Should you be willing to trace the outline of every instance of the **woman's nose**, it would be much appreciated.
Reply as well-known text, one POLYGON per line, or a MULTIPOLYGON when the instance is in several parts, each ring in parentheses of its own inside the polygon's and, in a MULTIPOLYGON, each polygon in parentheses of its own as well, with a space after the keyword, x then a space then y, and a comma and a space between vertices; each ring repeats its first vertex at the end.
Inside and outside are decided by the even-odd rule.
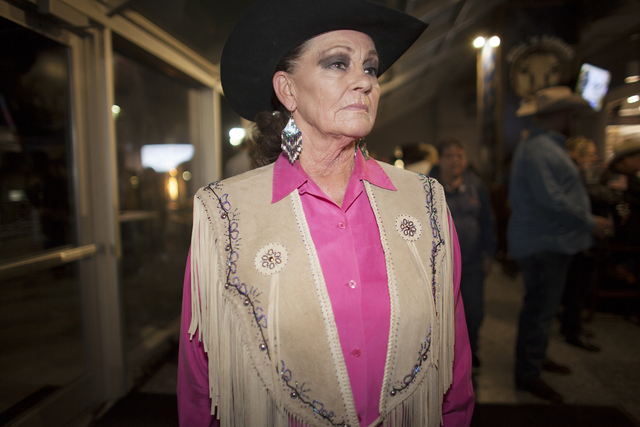
POLYGON ((365 93, 369 93, 373 87, 376 80, 375 76, 369 75, 364 68, 358 68, 356 67, 353 72, 354 73, 353 80, 353 86, 354 90, 361 90, 365 92, 365 93))

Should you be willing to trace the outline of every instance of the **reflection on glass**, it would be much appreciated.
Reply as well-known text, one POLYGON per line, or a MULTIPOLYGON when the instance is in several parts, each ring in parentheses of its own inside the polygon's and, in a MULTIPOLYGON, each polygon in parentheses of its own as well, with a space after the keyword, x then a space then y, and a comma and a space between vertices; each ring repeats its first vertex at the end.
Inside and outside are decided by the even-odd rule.
POLYGON ((0 17, 0 264, 12 258, 28 256, 49 249, 74 243, 72 207, 73 203, 70 178, 69 109, 69 81, 67 61, 67 48, 47 38, 0 17))
POLYGON ((121 282, 124 305, 125 329, 125 349, 130 349, 148 336, 179 316, 181 307, 182 282, 191 233, 192 199, 195 189, 190 181, 194 144, 190 135, 189 86, 121 54, 115 54, 116 93, 114 114, 116 125, 119 176, 121 238, 123 251, 121 263, 121 282))
POLYGON ((85 369, 85 357, 82 324, 82 312, 77 262, 9 280, 0 283, 0 425, 16 416, 81 375, 85 369))
MULTIPOLYGON (((10 263, 14 258, 28 258, 54 248, 75 243, 74 228, 71 151, 69 124, 69 80, 67 47, 0 17, 0 264, 10 263)), ((0 281, 0 426, 9 421, 80 376, 85 371, 85 355, 83 338, 80 287, 76 264, 63 266, 0 281)))

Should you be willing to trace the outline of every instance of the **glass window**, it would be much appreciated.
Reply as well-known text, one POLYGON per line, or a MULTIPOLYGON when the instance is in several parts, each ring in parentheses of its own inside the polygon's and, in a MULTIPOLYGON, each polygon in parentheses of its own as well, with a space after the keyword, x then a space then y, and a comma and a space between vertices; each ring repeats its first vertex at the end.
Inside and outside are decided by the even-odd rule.
POLYGON ((82 318, 81 291, 78 262, 35 272, 31 266, 19 272, 13 268, 11 277, 7 272, 17 259, 26 263, 49 251, 76 243, 75 230, 72 148, 70 134, 69 48, 37 33, 0 17, 0 265, 5 266, 0 284, 0 426, 5 424, 80 376, 86 368, 82 318))
POLYGON ((192 212, 192 199, 196 189, 191 178, 193 173, 192 160, 196 154, 196 144, 190 130, 195 114, 190 111, 190 100, 197 91, 194 87, 155 68, 136 61, 121 53, 116 53, 114 57, 115 75, 115 104, 112 110, 116 120, 121 238, 122 245, 121 282, 124 307, 125 335, 125 349, 130 349, 143 339, 179 316, 181 308, 182 283, 191 234, 192 212))
POLYGON ((75 240, 73 227, 73 194, 71 180, 71 147, 68 128, 70 123, 69 94, 69 79, 67 47, 0 17, 0 137, 0 263, 12 258, 25 256, 57 247, 72 244, 75 240))

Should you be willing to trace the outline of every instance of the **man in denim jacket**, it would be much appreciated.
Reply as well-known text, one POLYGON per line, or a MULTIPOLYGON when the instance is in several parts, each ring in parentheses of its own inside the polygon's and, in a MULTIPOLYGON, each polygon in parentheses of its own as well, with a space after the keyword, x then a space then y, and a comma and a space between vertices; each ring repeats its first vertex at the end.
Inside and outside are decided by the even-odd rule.
POLYGON ((519 144, 514 154, 509 187, 509 199, 512 211, 507 233, 510 256, 516 259, 521 270, 526 290, 519 322, 516 350, 515 381, 517 389, 526 391, 555 403, 563 402, 562 396, 545 383, 540 376, 541 370, 564 374, 571 373, 569 368, 555 363, 546 358, 551 322, 560 305, 567 270, 573 255, 592 246, 592 234, 603 236, 611 230, 612 225, 608 219, 592 215, 588 195, 581 181, 578 170, 564 148, 564 143, 572 128, 574 115, 577 111, 590 111, 589 103, 566 87, 558 86, 540 90, 536 95, 535 103, 530 103, 519 110, 520 116, 535 113, 535 124, 528 137, 519 144))

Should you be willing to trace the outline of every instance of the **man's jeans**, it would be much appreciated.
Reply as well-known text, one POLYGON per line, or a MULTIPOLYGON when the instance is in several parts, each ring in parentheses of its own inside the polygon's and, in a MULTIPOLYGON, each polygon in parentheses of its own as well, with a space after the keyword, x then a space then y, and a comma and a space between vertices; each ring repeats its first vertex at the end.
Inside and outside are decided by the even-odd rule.
POLYGON ((564 289, 567 270, 573 255, 550 252, 542 252, 517 260, 523 277, 526 292, 520 316, 516 350, 516 356, 515 377, 517 381, 529 381, 537 379, 540 375, 541 366, 546 354, 552 320, 558 311, 564 289))

